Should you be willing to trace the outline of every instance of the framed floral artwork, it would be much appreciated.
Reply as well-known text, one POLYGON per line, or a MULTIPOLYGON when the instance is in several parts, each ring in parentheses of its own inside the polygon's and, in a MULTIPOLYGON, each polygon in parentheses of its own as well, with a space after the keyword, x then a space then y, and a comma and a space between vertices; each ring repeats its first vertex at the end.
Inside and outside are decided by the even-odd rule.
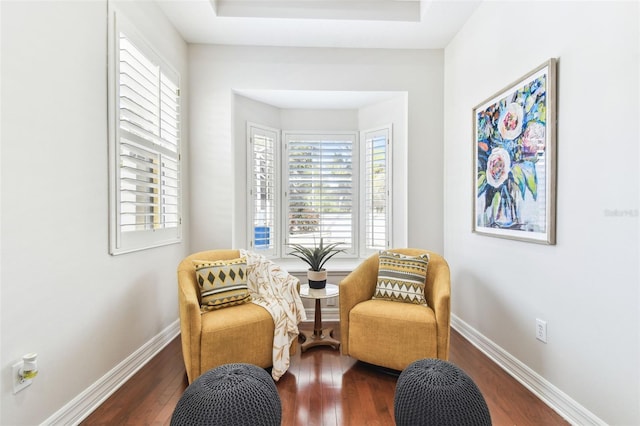
POLYGON ((556 60, 552 58, 528 74, 480 104, 473 109, 474 137, 474 202, 473 231, 480 234, 546 244, 555 244, 556 132, 556 60))

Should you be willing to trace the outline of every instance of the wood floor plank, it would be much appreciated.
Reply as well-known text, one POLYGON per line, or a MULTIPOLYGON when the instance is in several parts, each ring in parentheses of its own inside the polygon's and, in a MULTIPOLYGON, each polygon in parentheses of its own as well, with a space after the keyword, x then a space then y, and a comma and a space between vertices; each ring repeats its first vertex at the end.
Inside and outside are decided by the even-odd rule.
MULTIPOLYGON (((290 368, 276 384, 282 405, 282 426, 307 426, 312 425, 329 426, 394 425, 393 403, 397 374, 352 359, 329 347, 314 347, 301 354, 300 347, 292 358, 290 368)), ((169 425, 172 413, 187 385, 179 338, 173 341, 82 422, 83 425, 169 425)), ((452 330, 451 336, 450 361, 465 371, 478 386, 486 400, 495 426, 551 426, 568 424, 562 418, 456 332, 452 330)), ((340 338, 337 323, 330 324, 335 326, 336 338, 340 338)), ((311 329, 313 325, 305 323, 302 328, 311 329)))
POLYGON ((551 426, 569 424, 562 417, 536 397, 520 383, 491 361, 478 349, 467 341, 458 333, 454 331, 451 334, 450 357, 449 361, 455 364, 467 373, 474 381, 484 396, 490 411, 494 425, 540 425, 551 426))

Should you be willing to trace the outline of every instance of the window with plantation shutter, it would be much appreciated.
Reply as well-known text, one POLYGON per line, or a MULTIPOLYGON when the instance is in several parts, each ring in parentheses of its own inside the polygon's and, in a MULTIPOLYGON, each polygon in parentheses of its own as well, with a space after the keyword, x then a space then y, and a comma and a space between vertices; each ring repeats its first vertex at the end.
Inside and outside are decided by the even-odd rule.
POLYGON ((153 50, 122 17, 118 14, 113 36, 113 57, 110 62, 112 106, 110 110, 113 137, 109 146, 112 157, 111 176, 113 187, 111 193, 111 253, 115 254, 178 242, 180 238, 181 219, 180 214, 181 193, 180 188, 180 100, 179 75, 156 55, 153 50))
POLYGON ((356 189, 358 180, 357 169, 357 137, 356 133, 334 134, 314 134, 284 133, 286 167, 284 167, 286 221, 285 238, 287 244, 312 245, 322 237, 326 243, 341 242, 341 248, 352 254, 356 254, 356 232, 358 205, 356 189))
POLYGON ((247 221, 248 246, 267 256, 285 258, 290 251, 290 243, 311 247, 317 245, 322 237, 325 244, 339 242, 345 252, 338 257, 364 257, 390 246, 392 206, 392 125, 358 133, 345 131, 330 133, 281 131, 247 122, 247 180, 248 184, 247 221))
POLYGON ((277 130, 249 124, 247 131, 249 138, 248 178, 249 186, 249 206, 253 206, 249 210, 250 247, 255 251, 268 256, 276 256, 279 239, 277 233, 278 209, 278 167, 277 154, 279 150, 279 135, 277 130))
POLYGON ((391 143, 390 139, 391 131, 390 126, 385 128, 363 132, 363 180, 362 189, 364 204, 362 211, 364 230, 363 237, 364 241, 363 252, 369 253, 389 247, 390 236, 391 190, 391 143))

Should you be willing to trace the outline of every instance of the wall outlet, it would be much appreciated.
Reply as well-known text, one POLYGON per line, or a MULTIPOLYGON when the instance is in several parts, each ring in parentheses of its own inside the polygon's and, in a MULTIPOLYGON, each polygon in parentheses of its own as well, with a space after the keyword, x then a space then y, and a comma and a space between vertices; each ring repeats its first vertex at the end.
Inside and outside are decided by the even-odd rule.
POLYGON ((540 319, 536 319, 536 338, 542 342, 547 344, 547 325, 546 321, 540 319))
POLYGON ((21 361, 12 365, 12 372, 13 390, 13 394, 16 394, 30 385, 33 379, 22 379, 19 373, 25 362, 21 361))

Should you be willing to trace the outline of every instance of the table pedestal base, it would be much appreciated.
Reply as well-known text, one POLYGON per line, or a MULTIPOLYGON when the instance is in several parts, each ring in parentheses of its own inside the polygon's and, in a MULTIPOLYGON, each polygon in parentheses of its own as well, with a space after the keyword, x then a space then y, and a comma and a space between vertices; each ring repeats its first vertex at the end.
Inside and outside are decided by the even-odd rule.
POLYGON ((301 330, 300 333, 304 339, 304 341, 301 345, 301 351, 303 352, 307 349, 312 347, 324 345, 331 346, 335 349, 339 349, 340 343, 339 341, 333 338, 333 328, 322 328, 321 308, 320 299, 315 299, 315 306, 314 331, 312 332, 301 330))
POLYGON ((327 346, 331 346, 335 349, 338 350, 340 346, 340 342, 332 337, 333 333, 333 328, 325 328, 318 331, 314 330, 313 332, 304 330, 300 330, 300 334, 304 340, 301 344, 301 351, 303 352, 312 347, 325 345, 327 346))

